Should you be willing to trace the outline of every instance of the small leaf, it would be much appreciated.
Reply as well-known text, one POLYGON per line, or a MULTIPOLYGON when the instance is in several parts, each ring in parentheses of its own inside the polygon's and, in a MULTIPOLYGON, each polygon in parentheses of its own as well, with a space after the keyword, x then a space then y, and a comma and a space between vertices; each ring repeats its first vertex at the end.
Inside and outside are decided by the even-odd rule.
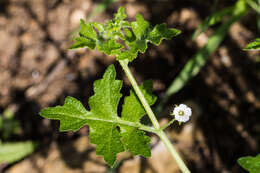
MULTIPOLYGON (((130 91, 130 96, 127 96, 124 101, 122 112, 122 118, 123 120, 127 120, 132 122, 139 121, 145 114, 146 113, 144 109, 137 96, 133 90, 130 91)), ((143 94, 149 105, 153 105, 154 104, 156 100, 156 95, 155 97, 152 93, 152 81, 150 80, 146 81, 145 81, 143 85, 140 86, 140 88, 143 94)))
POLYGON ((136 38, 134 34, 135 33, 133 33, 127 28, 123 28, 125 35, 125 39, 129 42, 131 42, 135 40, 136 38))
POLYGON ((164 23, 162 24, 156 25, 153 29, 149 34, 148 36, 148 40, 149 40, 156 45, 159 45, 163 39, 167 39, 168 40, 175 36, 179 35, 181 32, 182 31, 172 28, 167 28, 166 24, 164 23))
POLYGON ((110 55, 114 55, 119 53, 121 48, 124 46, 119 43, 117 43, 114 39, 110 39, 106 41, 100 41, 97 48, 99 51, 103 51, 105 54, 110 55))
POLYGON ((132 22, 131 24, 133 31, 137 38, 138 39, 142 40, 146 38, 147 38, 147 36, 150 30, 150 25, 148 21, 144 20, 144 19, 141 14, 137 14, 136 18, 136 22, 132 22))
POLYGON ((83 127, 87 122, 87 116, 89 113, 84 107, 81 103, 81 102, 72 97, 66 97, 64 106, 58 106, 50 108, 43 109, 40 113, 40 114, 42 117, 51 119, 56 120, 60 120, 60 131, 70 131, 68 130, 76 131, 83 127))
POLYGON ((105 29, 103 25, 97 22, 91 22, 91 25, 97 29, 99 33, 100 31, 101 33, 104 32, 105 29))
POLYGON ((243 50, 259 50, 260 48, 260 38, 258 38, 253 42, 249 43, 243 50))
POLYGON ((133 60, 137 57, 137 52, 132 52, 129 50, 125 50, 127 51, 123 51, 117 55, 119 56, 115 57, 118 59, 116 60, 122 60, 127 59, 131 62, 133 60))
POLYGON ((238 159, 238 161, 239 165, 243 167, 243 168, 251 173, 259 173, 260 171, 260 154, 259 154, 255 157, 248 156, 246 157, 242 157, 238 159))
POLYGON ((12 163, 18 161, 22 159, 33 152, 36 146, 37 145, 30 141, 26 142, 21 142, 5 143, 1 144, 0 142, 0 164, 5 163, 11 164, 12 163))
POLYGON ((114 15, 115 20, 120 21, 124 20, 127 16, 125 13, 125 11, 123 7, 121 7, 117 10, 119 11, 115 14, 114 15))
POLYGON ((85 22, 82 18, 80 21, 80 33, 79 31, 80 36, 85 37, 89 39, 91 39, 96 40, 97 38, 97 34, 95 30, 93 28, 91 24, 92 23, 86 24, 85 22))
POLYGON ((145 53, 145 52, 147 48, 147 44, 146 40, 139 40, 139 39, 135 41, 128 44, 129 48, 130 46, 130 51, 134 54, 139 52, 144 53, 145 53))
POLYGON ((92 23, 86 24, 84 20, 81 19, 80 22, 80 29, 79 33, 80 37, 79 38, 75 38, 75 42, 69 49, 85 48, 86 47, 90 48, 91 50, 95 49, 96 45, 97 35, 96 31, 93 28, 92 23))
MULTIPOLYGON (((146 157, 150 157, 151 154, 150 149, 148 145, 150 141, 150 138, 146 136, 144 132, 137 129, 133 127, 125 126, 119 126, 121 127, 122 137, 123 142, 126 144, 126 149, 127 149, 134 155, 138 155, 138 154, 142 155, 146 157)), ((124 101, 122 113, 122 120, 124 120, 134 122, 139 122, 140 120, 146 113, 136 94, 135 94, 133 90, 130 91, 130 96, 127 96, 124 101)), ((149 105, 150 105, 154 104, 156 100, 156 95, 155 97, 152 93, 152 81, 146 81, 140 88, 145 97, 149 105)))
POLYGON ((75 43, 72 45, 71 45, 69 49, 85 48, 86 47, 90 48, 91 50, 95 49, 96 45, 95 41, 89 39, 84 37, 78 37, 80 38, 75 38, 75 43))

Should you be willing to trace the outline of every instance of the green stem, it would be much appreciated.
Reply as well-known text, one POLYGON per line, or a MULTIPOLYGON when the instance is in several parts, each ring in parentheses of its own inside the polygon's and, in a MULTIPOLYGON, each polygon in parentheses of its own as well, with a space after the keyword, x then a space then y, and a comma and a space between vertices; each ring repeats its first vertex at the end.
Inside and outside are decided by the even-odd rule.
POLYGON ((172 120, 167 123, 167 124, 162 127, 161 126, 161 130, 163 130, 170 126, 175 120, 176 119, 172 119, 172 120))
POLYGON ((148 115, 151 120, 153 125, 155 128, 156 129, 160 129, 160 126, 151 108, 147 102, 137 83, 134 78, 128 66, 128 60, 120 60, 119 62, 127 76, 138 97, 143 105, 148 115))
POLYGON ((161 138, 161 139, 174 159, 175 159, 179 167, 183 173, 190 173, 190 171, 187 167, 182 159, 176 150, 173 146, 172 144, 164 132, 162 130, 156 134, 161 138))
POLYGON ((151 108, 147 102, 137 83, 134 78, 128 66, 129 61, 127 60, 120 60, 119 62, 127 76, 130 82, 136 93, 148 115, 155 129, 155 134, 157 134, 161 139, 169 151, 172 156, 176 161, 179 167, 183 173, 190 173, 189 169, 187 167, 174 147, 167 137, 163 130, 161 128, 151 108))

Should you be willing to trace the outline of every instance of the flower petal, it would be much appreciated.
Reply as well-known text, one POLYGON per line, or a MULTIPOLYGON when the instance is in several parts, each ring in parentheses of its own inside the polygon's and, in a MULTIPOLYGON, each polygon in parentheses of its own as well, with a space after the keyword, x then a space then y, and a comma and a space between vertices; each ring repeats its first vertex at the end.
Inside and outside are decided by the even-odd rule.
POLYGON ((192 113, 191 108, 187 107, 184 111, 185 115, 190 116, 191 116, 192 113))
POLYGON ((181 109, 183 109, 183 110, 187 108, 188 107, 184 104, 180 104, 178 107, 181 109))

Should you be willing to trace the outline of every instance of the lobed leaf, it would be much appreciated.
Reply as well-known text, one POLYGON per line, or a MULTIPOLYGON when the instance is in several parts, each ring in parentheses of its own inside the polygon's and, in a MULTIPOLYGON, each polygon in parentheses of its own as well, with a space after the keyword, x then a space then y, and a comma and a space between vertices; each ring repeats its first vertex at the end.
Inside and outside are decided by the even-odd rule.
MULTIPOLYGON (((126 142, 126 149, 127 149, 134 155, 138 155, 138 154, 142 155, 146 157, 150 157, 151 155, 150 149, 148 145, 150 141, 150 138, 146 136, 144 132, 133 127, 125 126, 121 126, 122 139, 125 144, 126 142)), ((140 120, 146 113, 136 94, 135 94, 133 90, 130 91, 130 96, 125 97, 125 98, 122 111, 122 119, 128 121, 135 122, 139 122, 140 120)), ((149 105, 153 105, 154 104, 156 100, 156 95, 155 97, 152 93, 152 82, 150 81, 146 81, 140 88, 144 95, 149 105)))
POLYGON ((121 7, 117 10, 119 11, 115 14, 114 15, 115 20, 119 22, 125 19, 127 16, 125 13, 125 9, 122 7, 121 7))
POLYGON ((147 49, 147 44, 150 40, 154 45, 159 45, 164 38, 168 40, 177 35, 181 33, 179 30, 172 28, 167 28, 166 24, 161 24, 154 27, 149 24, 149 22, 144 19, 141 14, 136 14, 136 21, 130 23, 124 19, 127 17, 127 16, 123 7, 120 7, 117 12, 114 16, 113 20, 108 21, 103 25, 96 22, 92 22, 87 24, 82 20, 80 26, 80 31, 79 33, 80 37, 75 39, 75 43, 69 48, 71 49, 82 48, 86 47, 93 50, 97 47, 98 51, 103 52, 108 55, 115 55, 118 60, 128 59, 130 61, 134 60, 137 56, 139 52, 144 53, 147 49))
POLYGON ((159 45, 163 39, 169 40, 173 37, 178 35, 182 32, 181 31, 173 28, 168 28, 165 23, 157 25, 153 28, 153 30, 149 33, 148 37, 148 41, 149 40, 156 45, 159 45))
POLYGON ((243 168, 251 173, 259 173, 260 171, 260 154, 259 154, 255 157, 248 156, 246 157, 242 157, 238 159, 238 161, 239 165, 243 167, 243 168))
POLYGON ((82 18, 80 21, 80 30, 79 34, 82 38, 83 37, 90 39, 95 40, 97 39, 97 34, 93 28, 94 27, 90 24, 92 23, 86 24, 85 22, 82 18))
POLYGON ((141 14, 137 14, 136 17, 136 21, 131 23, 132 28, 134 33, 137 38, 137 39, 141 40, 145 40, 147 38, 148 34, 149 33, 151 28, 150 29, 150 25, 148 21, 144 20, 144 19, 141 14))
POLYGON ((72 45, 71 45, 69 49, 74 49, 87 47, 92 50, 96 47, 96 45, 95 41, 91 40, 87 38, 81 37, 77 38, 75 38, 75 43, 72 45))
MULTIPOLYGON (((95 81, 94 86, 94 95, 89 100, 90 111, 86 110, 82 104, 76 99, 71 97, 67 97, 63 106, 58 106, 44 109, 39 113, 43 117, 56 120, 60 120, 60 131, 66 131, 71 130, 75 131, 88 124, 90 129, 89 135, 91 143, 96 144, 96 151, 97 155, 102 155, 107 163, 111 166, 113 166, 115 162, 117 153, 129 150, 134 156, 139 154, 148 157, 151 155, 149 147, 150 138, 144 134, 146 133, 140 130, 139 131, 141 117, 145 115, 145 111, 134 92, 130 91, 130 96, 126 96, 122 111, 122 117, 118 117, 118 104, 122 95, 120 92, 122 85, 122 81, 116 79, 116 72, 114 66, 109 66, 104 74, 102 79, 95 81)), ((150 81, 144 83, 141 87, 142 92, 150 105, 154 104, 156 97, 152 95, 152 83, 150 81)))
POLYGON ((78 130, 87 124, 87 115, 90 114, 89 111, 87 111, 81 103, 81 102, 72 97, 66 97, 65 102, 63 106, 59 106, 48 108, 41 110, 40 114, 42 117, 51 119, 56 120, 60 120, 60 131, 70 131, 68 130, 76 131, 78 130))
POLYGON ((99 42, 98 47, 97 47, 99 51, 103 51, 105 54, 109 55, 113 55, 118 53, 123 46, 124 45, 120 45, 122 44, 116 42, 115 40, 111 39, 110 40, 102 42, 99 42))

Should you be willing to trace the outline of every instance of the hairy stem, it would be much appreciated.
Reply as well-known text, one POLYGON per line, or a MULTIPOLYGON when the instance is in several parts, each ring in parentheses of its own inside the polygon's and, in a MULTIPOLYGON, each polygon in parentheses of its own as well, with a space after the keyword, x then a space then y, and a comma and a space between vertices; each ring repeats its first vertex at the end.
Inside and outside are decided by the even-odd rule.
POLYGON ((161 127, 161 130, 163 130, 170 126, 175 120, 176 119, 173 119, 170 121, 165 125, 161 127))
POLYGON ((136 93, 148 115, 151 120, 154 127, 159 130, 160 128, 160 126, 151 108, 147 102, 137 83, 134 78, 128 66, 128 60, 121 60, 119 61, 130 82, 136 93))
POLYGON ((173 145, 168 138, 164 132, 165 131, 160 130, 157 134, 163 142, 172 156, 176 161, 179 167, 183 173, 190 173, 190 171, 187 167, 182 159, 176 150, 173 145))
POLYGON ((189 169, 187 167, 174 147, 164 132, 161 128, 151 108, 147 102, 137 83, 132 74, 128 66, 128 60, 120 60, 119 62, 123 69, 131 84, 135 91, 150 119, 156 131, 155 132, 160 138, 163 142, 169 151, 172 156, 176 161, 179 167, 183 173, 190 173, 189 169))

